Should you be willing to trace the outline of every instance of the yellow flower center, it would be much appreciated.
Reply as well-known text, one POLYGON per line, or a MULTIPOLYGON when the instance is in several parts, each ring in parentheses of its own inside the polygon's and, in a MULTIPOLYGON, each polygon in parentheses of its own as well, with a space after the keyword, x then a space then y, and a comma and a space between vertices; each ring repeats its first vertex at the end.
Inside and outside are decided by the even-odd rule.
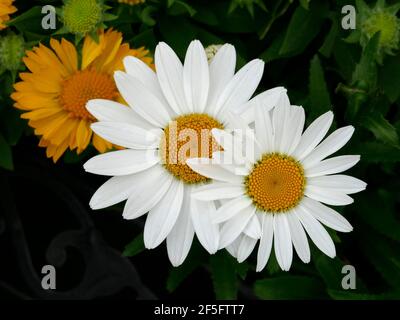
POLYGON ((118 95, 117 89, 110 75, 104 73, 100 73, 93 69, 87 69, 74 73, 71 77, 67 78, 61 85, 62 89, 59 99, 63 108, 69 112, 71 117, 86 119, 94 121, 94 117, 86 110, 86 103, 92 99, 101 99, 114 100, 118 95))
POLYGON ((207 181, 209 179, 193 171, 186 163, 186 159, 199 157, 206 158, 211 158, 213 152, 221 149, 214 139, 211 134, 211 129, 216 128, 223 129, 223 125, 213 118, 205 114, 198 114, 194 113, 178 117, 167 126, 164 130, 164 138, 161 143, 160 148, 160 156, 163 162, 164 166, 172 175, 186 183, 193 184, 207 181))
POLYGON ((300 163, 291 157, 281 154, 273 153, 264 155, 254 166, 250 174, 246 177, 245 182, 247 193, 253 201, 256 207, 260 210, 273 213, 284 212, 296 206, 302 198, 304 193, 305 182, 304 171, 300 163))

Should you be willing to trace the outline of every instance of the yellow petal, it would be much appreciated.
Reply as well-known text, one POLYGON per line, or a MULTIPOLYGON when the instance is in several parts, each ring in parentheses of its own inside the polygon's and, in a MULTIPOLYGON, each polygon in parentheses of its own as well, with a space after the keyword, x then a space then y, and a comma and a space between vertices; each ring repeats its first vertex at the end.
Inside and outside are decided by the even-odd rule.
POLYGON ((52 38, 50 41, 50 44, 53 49, 57 54, 59 58, 65 67, 68 73, 70 74, 74 73, 78 69, 77 60, 74 56, 76 55, 76 51, 74 47, 69 46, 69 50, 63 50, 69 45, 67 44, 62 45, 59 41, 58 41, 52 38), (72 54, 72 57, 69 57, 69 54, 72 54))
POLYGON ((90 141, 92 131, 91 130, 88 121, 84 120, 81 120, 78 127, 76 135, 77 146, 78 148, 78 153, 81 153, 88 145, 90 141))
POLYGON ((103 153, 110 149, 111 149, 112 145, 107 141, 103 139, 96 134, 94 132, 92 142, 93 142, 93 146, 101 153, 103 153))
POLYGON ((105 43, 104 42, 104 32, 100 30, 99 38, 99 42, 97 43, 89 36, 85 37, 84 43, 82 51, 82 65, 81 69, 83 70, 87 68, 101 53, 104 48, 105 43))

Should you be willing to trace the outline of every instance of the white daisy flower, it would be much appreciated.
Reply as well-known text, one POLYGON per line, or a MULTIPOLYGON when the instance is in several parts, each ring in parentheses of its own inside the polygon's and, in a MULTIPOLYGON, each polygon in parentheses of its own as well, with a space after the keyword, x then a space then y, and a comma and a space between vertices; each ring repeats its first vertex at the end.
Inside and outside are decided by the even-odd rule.
POLYGON ((333 112, 328 112, 319 117, 303 132, 305 118, 304 109, 298 106, 291 106, 288 98, 284 94, 275 108, 267 112, 260 105, 253 109, 254 123, 253 142, 255 146, 255 159, 252 154, 243 156, 237 142, 233 144, 235 135, 218 129, 213 129, 212 133, 217 142, 224 147, 224 152, 215 152, 211 164, 204 164, 204 159, 188 159, 187 163, 196 172, 207 177, 213 177, 215 182, 197 188, 192 195, 196 200, 222 200, 222 204, 212 217, 214 224, 222 224, 220 239, 220 248, 225 248, 242 263, 250 254, 259 238, 257 271, 261 271, 266 265, 273 246, 278 263, 283 270, 289 270, 292 262, 293 246, 301 260, 306 263, 310 261, 310 250, 306 233, 322 252, 332 258, 336 255, 334 243, 322 224, 341 232, 350 232, 353 228, 346 219, 326 205, 348 205, 354 201, 349 195, 365 189, 367 183, 347 175, 337 174, 354 166, 361 157, 357 155, 346 155, 325 159, 348 143, 355 129, 350 125, 336 130, 323 140, 333 122, 333 112), (231 171, 236 173, 236 179, 223 179, 222 166, 218 164, 217 157, 229 152, 233 155, 233 162, 230 166, 231 171))
POLYGON ((115 102, 106 100, 92 100, 88 102, 87 109, 98 121, 91 126, 94 132, 106 140, 125 149, 96 156, 84 164, 85 171, 101 175, 113 176, 97 190, 90 201, 91 208, 100 209, 127 200, 123 213, 124 219, 134 219, 148 213, 144 229, 144 243, 147 249, 155 248, 166 239, 169 259, 175 267, 179 265, 186 259, 195 233, 201 243, 208 252, 215 253, 219 244, 219 226, 211 222, 211 216, 215 214, 216 208, 212 202, 207 203, 190 198, 193 187, 198 184, 208 182, 208 178, 194 172, 185 163, 187 157, 205 155, 220 147, 212 140, 210 130, 214 128, 227 128, 234 117, 230 112, 239 112, 243 109, 251 110, 257 100, 261 100, 272 107, 286 90, 280 87, 269 90, 248 101, 255 91, 262 77, 264 64, 261 60, 255 59, 247 64, 235 74, 236 56, 234 46, 227 44, 222 46, 209 65, 204 48, 199 41, 193 41, 188 48, 183 65, 170 47, 164 43, 158 44, 155 54, 156 73, 140 60, 134 57, 128 57, 123 60, 126 72, 116 72, 114 78, 119 91, 131 108, 115 102), (189 146, 196 150, 186 150, 186 132, 196 134, 194 141, 189 140, 189 146), (205 141, 210 144, 201 151, 204 136, 200 142, 198 137, 204 129, 207 133, 205 141))

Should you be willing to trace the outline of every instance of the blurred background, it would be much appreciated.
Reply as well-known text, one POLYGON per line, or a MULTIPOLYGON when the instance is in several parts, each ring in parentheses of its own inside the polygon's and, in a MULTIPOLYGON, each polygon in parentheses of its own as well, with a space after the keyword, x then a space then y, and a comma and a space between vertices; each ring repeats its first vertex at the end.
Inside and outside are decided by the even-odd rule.
POLYGON ((74 151, 67 151, 56 164, 46 157, 45 149, 37 147, 39 140, 14 106, 11 97, 14 84, 25 67, 17 53, 8 61, 10 49, 4 39, 12 34, 23 39, 23 48, 28 50, 39 43, 48 44, 51 37, 78 40, 72 33, 58 34, 63 27, 63 20, 57 19, 56 30, 43 30, 41 23, 44 16, 40 9, 47 4, 62 9, 63 1, 16 0, 13 5, 19 10, 12 14, 7 28, 0 33, 0 298, 8 299, 246 299, 400 299, 400 227, 399 216, 400 186, 399 171, 400 151, 399 137, 400 123, 400 36, 399 3, 395 1, 352 1, 304 0, 300 1, 224 0, 146 0, 136 4, 123 4, 118 1, 105 1, 109 18, 103 24, 122 32, 125 42, 136 48, 143 46, 153 53, 158 41, 166 41, 182 59, 191 40, 199 39, 205 47, 229 42, 235 46, 238 56, 237 69, 253 58, 262 58, 267 63, 259 91, 278 86, 286 86, 292 103, 305 107, 308 124, 319 115, 331 109, 336 114, 333 128, 352 124, 356 129, 353 139, 337 154, 361 154, 361 161, 348 173, 368 183, 367 191, 355 195, 355 203, 339 210, 353 225, 354 231, 348 234, 338 234, 329 229, 337 247, 337 257, 331 260, 312 246, 312 262, 304 265, 296 256, 290 272, 281 272, 273 255, 263 273, 255 273, 256 254, 240 265, 224 250, 210 257, 195 241, 189 257, 179 269, 171 267, 164 244, 154 250, 144 250, 142 240, 143 218, 131 221, 122 219, 122 204, 94 212, 88 206, 89 198, 107 178, 84 173, 83 163, 98 152, 91 146, 78 156, 74 151), (343 265, 354 265, 357 274, 356 289, 344 290, 341 286, 343 265), (43 265, 56 266, 57 290, 42 290, 43 265), (354 22, 351 8, 345 5, 352 5, 356 12, 354 22))

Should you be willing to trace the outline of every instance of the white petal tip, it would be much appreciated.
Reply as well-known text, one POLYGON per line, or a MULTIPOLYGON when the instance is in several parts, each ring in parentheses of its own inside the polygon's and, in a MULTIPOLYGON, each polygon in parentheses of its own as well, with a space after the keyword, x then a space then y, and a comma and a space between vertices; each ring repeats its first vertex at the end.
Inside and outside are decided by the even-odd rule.
POLYGON ((174 267, 178 267, 184 262, 182 261, 171 261, 172 266, 174 267))
POLYGON ((101 209, 101 207, 97 205, 95 204, 97 203, 91 203, 90 201, 89 206, 92 210, 97 210, 101 209))

